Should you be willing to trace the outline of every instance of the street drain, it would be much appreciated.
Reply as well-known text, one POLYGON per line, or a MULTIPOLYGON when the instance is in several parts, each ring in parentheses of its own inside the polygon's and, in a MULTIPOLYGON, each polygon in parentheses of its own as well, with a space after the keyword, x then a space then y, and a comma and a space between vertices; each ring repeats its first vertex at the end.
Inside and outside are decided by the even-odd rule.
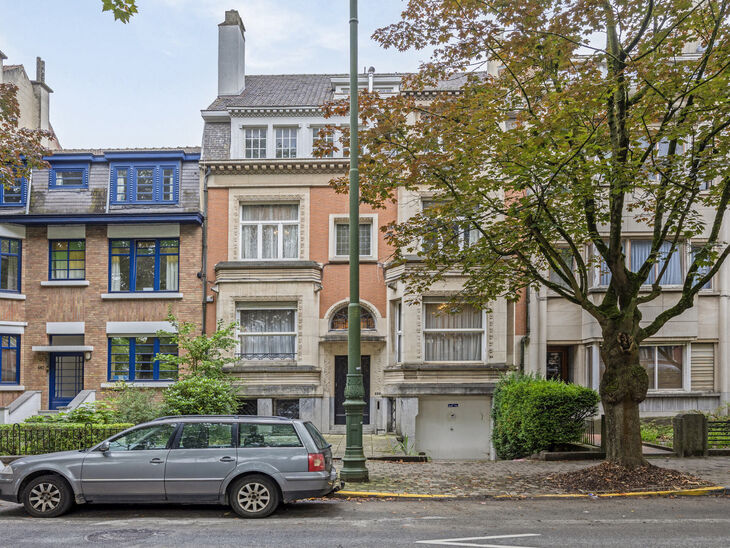
POLYGON ((86 540, 90 542, 113 542, 136 541, 143 540, 155 536, 161 536, 165 534, 164 532, 145 529, 119 529, 115 530, 94 533, 87 535, 86 540))

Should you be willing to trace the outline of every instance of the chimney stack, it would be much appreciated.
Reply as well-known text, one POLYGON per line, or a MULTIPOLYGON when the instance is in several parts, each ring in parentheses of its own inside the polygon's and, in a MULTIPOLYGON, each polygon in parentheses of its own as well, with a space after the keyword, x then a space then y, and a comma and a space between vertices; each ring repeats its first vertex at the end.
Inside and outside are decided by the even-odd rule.
POLYGON ((3 61, 8 58, 7 57, 1 50, 0 52, 0 83, 1 85, 4 81, 4 76, 3 71, 4 73, 3 66, 3 61))
POLYGON ((219 25, 218 70, 218 95, 238 95, 245 89, 245 28, 237 10, 228 10, 225 14, 225 21, 219 25))
POLYGON ((49 112, 50 94, 53 90, 45 83, 45 62, 40 57, 36 57, 36 79, 31 82, 37 102, 37 116, 39 129, 50 131, 51 129, 49 117, 49 112))

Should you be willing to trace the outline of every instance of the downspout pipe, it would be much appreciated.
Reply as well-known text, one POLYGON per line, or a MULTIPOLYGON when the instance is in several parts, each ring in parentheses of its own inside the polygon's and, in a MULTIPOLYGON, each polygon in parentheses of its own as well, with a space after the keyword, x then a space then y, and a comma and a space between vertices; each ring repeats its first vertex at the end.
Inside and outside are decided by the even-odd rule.
POLYGON ((202 241, 202 258, 201 267, 202 293, 202 326, 201 333, 206 336, 207 332, 207 260, 208 246, 207 242, 208 226, 208 178, 211 172, 211 168, 209 167, 205 170, 203 182, 203 202, 202 206, 203 210, 202 241))

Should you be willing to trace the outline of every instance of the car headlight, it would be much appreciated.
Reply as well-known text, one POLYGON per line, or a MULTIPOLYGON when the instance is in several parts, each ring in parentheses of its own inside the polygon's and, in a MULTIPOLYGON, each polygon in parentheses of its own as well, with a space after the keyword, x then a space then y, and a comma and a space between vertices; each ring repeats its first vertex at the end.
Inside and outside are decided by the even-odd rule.
POLYGON ((0 475, 12 475, 14 471, 13 472, 13 468, 9 465, 3 466, 0 463, 0 475))

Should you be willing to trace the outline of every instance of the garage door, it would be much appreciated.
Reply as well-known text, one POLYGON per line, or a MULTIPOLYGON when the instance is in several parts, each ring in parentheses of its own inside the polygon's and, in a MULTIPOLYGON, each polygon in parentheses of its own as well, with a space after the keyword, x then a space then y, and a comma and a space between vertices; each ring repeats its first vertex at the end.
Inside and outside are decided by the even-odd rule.
POLYGON ((449 397, 419 397, 419 408, 416 420, 416 447, 418 451, 424 451, 428 456, 438 459, 488 459, 490 455, 490 442, 491 428, 490 419, 491 397, 449 397))

